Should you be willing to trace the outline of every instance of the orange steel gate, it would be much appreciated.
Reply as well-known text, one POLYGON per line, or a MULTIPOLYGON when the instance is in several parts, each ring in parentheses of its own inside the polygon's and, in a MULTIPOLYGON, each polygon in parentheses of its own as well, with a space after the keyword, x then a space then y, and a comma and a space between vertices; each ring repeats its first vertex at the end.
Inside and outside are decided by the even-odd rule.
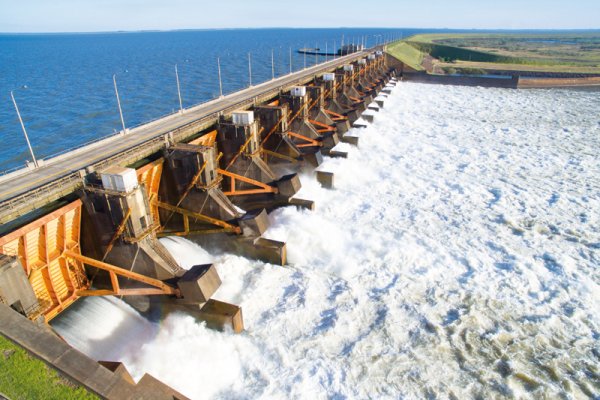
POLYGON ((23 267, 40 305, 38 312, 30 316, 33 320, 42 314, 47 322, 53 318, 70 305, 78 298, 77 291, 87 289, 89 285, 82 262, 64 254, 68 252, 80 254, 80 234, 82 202, 77 200, 0 238, 0 253, 9 256, 17 257, 23 267))

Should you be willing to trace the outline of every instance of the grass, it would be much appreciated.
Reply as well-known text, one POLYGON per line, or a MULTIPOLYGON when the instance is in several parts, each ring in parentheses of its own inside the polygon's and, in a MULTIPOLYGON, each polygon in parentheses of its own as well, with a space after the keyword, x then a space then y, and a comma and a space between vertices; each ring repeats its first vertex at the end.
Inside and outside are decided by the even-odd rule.
MULTIPOLYGON (((401 42, 414 48, 421 56, 412 55, 412 60, 421 59, 428 55, 436 59, 433 64, 443 70, 460 69, 491 69, 554 72, 587 73, 600 73, 600 32, 575 32, 570 33, 542 34, 538 33, 524 34, 427 34, 415 35, 401 42)), ((410 53, 410 49, 403 52, 410 53)))
POLYGON ((459 60, 465 60, 479 62, 514 63, 526 63, 526 61, 515 57, 503 56, 490 53, 463 48, 428 42, 419 42, 410 40, 412 41, 406 42, 421 52, 426 53, 437 59, 452 61, 459 60))
POLYGON ((32 357, 23 349, 0 335, 0 392, 12 400, 47 399, 65 400, 88 399, 97 399, 97 397, 86 390, 63 377, 40 360, 32 357))
POLYGON ((392 44, 388 46, 387 51, 389 53, 412 68, 418 71, 425 70, 421 65, 424 54, 418 49, 408 43, 403 41, 399 41, 392 44))

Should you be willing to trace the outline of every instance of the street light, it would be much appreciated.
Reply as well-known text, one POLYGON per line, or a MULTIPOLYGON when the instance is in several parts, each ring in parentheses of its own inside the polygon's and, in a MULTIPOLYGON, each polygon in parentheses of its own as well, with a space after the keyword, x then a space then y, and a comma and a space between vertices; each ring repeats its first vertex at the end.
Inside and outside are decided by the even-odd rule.
POLYGON ((222 83, 221 75, 220 60, 220 59, 221 58, 217 57, 218 72, 219 84, 219 96, 222 97, 223 97, 222 83))
POLYGON ((252 75, 251 58, 251 54, 249 51, 248 56, 248 60, 249 78, 249 85, 251 88, 252 84, 252 75))
POLYGON ((272 49, 271 56, 272 76, 272 80, 276 79, 275 78, 274 65, 274 49, 272 49))
POLYGON ((36 159, 26 131, 20 112, 15 99, 14 97, 13 90, 10 91, 11 98, 16 110, 18 118, 20 123, 27 143, 33 162, 34 166, 37 168, 39 167, 38 163, 36 159))
POLYGON ((183 113, 182 100, 180 89, 180 83, 179 79, 178 72, 177 64, 175 64, 175 70, 177 86, 178 95, 180 108, 180 113, 183 113))
POLYGON ((123 130, 122 129, 123 134, 126 134, 126 129, 123 115, 121 105, 116 79, 116 74, 113 74, 113 80, 115 92, 117 100, 118 107, 121 121, 123 130))
POLYGON ((305 42, 304 49, 304 53, 303 51, 304 59, 304 69, 306 69, 306 56, 307 46, 305 42))
POLYGON ((376 47, 381 44, 381 39, 382 35, 380 34, 376 34, 378 35, 374 35, 375 41, 375 45, 376 47))

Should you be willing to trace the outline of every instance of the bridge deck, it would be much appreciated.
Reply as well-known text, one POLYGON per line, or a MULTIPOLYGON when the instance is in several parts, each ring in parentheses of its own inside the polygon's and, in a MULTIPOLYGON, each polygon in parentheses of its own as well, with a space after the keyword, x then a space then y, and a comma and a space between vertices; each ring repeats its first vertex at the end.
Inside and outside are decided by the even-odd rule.
POLYGON ((247 108, 255 102, 259 102, 293 85, 300 84, 308 81, 317 74, 330 70, 366 55, 364 51, 345 56, 231 94, 185 110, 183 114, 175 114, 132 129, 128 134, 114 136, 100 142, 83 147, 53 159, 46 160, 44 165, 34 170, 21 170, 0 178, 0 223, 5 223, 58 199, 82 186, 79 171, 88 167, 93 167, 97 170, 113 163, 131 164, 165 147, 164 135, 172 133, 174 141, 180 141, 209 126, 217 120, 220 113, 228 113, 237 108, 247 108))

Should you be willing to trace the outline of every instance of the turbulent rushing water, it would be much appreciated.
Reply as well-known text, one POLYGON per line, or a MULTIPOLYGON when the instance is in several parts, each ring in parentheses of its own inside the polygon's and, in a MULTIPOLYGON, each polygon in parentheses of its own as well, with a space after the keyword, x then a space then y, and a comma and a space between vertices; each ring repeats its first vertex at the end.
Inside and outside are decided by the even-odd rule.
MULTIPOLYGON (((213 258, 224 284, 214 297, 242 305, 247 331, 240 335, 209 331, 185 315, 171 315, 158 326, 142 320, 121 301, 106 299, 84 299, 54 325, 70 343, 97 359, 121 359, 138 378, 146 371, 194 398, 495 398, 586 398, 600 395, 600 317, 600 216, 600 126, 598 93, 567 91, 530 91, 434 86, 405 83, 398 87, 372 125, 360 132, 360 150, 351 148, 349 160, 327 159, 324 168, 336 171, 336 191, 323 190, 308 176, 303 177, 302 197, 318 201, 314 213, 288 208, 273 212, 268 237, 287 241, 290 266, 278 267, 225 254, 213 258)), ((162 241, 184 266, 212 259, 205 251, 182 238, 169 238, 162 241)))

